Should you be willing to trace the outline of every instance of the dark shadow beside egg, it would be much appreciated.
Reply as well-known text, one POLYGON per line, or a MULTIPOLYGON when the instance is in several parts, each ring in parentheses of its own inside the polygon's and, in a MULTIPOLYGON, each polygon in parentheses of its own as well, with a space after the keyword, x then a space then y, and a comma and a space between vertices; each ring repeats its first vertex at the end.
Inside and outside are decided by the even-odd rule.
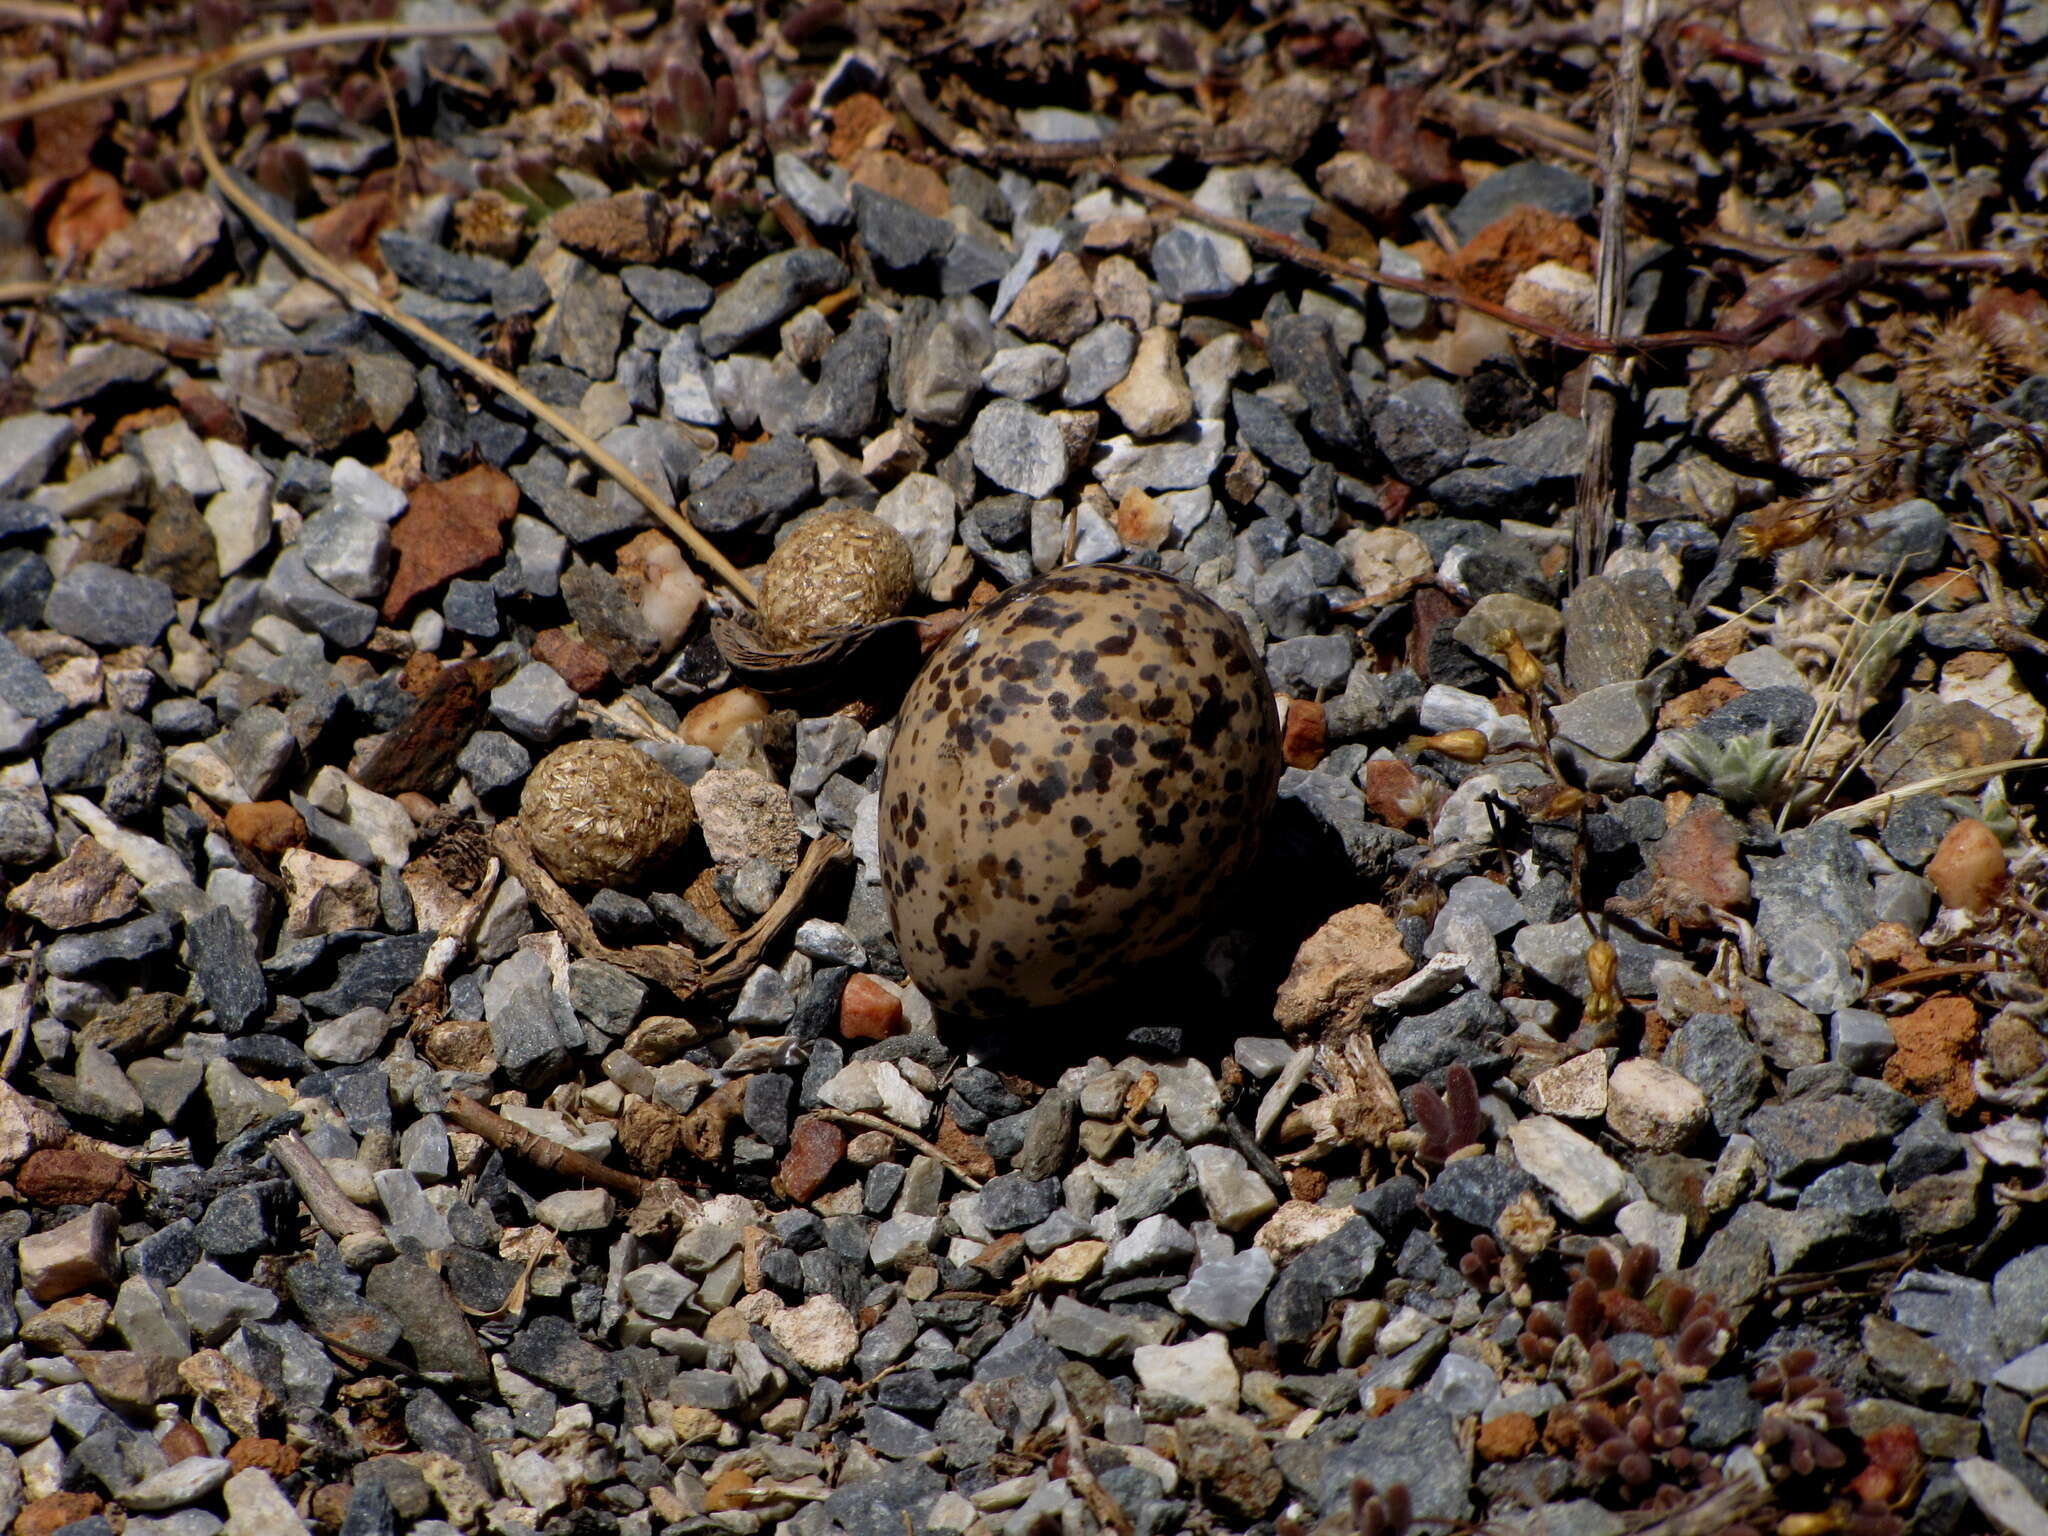
POLYGON ((1044 1084, 1092 1056, 1169 1058, 1186 1055, 1217 1063, 1241 1037, 1274 1035, 1273 1000, 1301 945, 1336 909, 1364 902, 1389 903, 1411 864, 1429 850, 1415 838, 1360 817, 1355 825, 1334 826, 1298 798, 1284 798, 1275 808, 1262 834, 1258 853, 1243 879, 1229 887, 1198 933, 1173 954, 1137 968, 1114 986, 1072 1001, 992 1020, 940 1018, 940 1031, 988 1067, 1044 1084))

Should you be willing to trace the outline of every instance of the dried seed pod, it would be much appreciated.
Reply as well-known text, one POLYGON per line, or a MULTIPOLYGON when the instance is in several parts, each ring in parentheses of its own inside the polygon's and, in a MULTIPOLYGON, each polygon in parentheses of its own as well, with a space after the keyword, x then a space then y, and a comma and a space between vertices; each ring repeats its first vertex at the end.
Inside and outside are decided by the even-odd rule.
POLYGON ((1457 761, 1474 764, 1484 760, 1490 749, 1490 742, 1483 731, 1468 728, 1448 731, 1432 735, 1410 736, 1403 748, 1412 753, 1434 750, 1457 761))
POLYGON ((1583 1013, 1586 1022, 1596 1024, 1608 1022, 1620 1015, 1622 1003, 1617 981, 1618 955, 1613 945, 1605 940, 1596 940, 1586 950, 1587 992, 1583 1013))
POLYGON ((677 851, 694 826, 694 807, 689 789, 677 778, 631 745, 619 741, 585 740, 559 747, 532 770, 521 793, 521 823, 543 867, 566 885, 630 886, 677 851))
POLYGON ((845 508, 816 512, 802 519, 770 556, 760 583, 759 627, 768 639, 789 646, 800 645, 831 629, 876 623, 900 615, 914 591, 914 569, 909 547, 897 530, 869 512, 845 508))
POLYGON ((1512 629, 1505 629, 1496 633, 1491 643, 1501 659, 1512 685, 1523 694, 1534 695, 1542 689, 1544 677, 1541 665, 1523 643, 1518 633, 1512 629))

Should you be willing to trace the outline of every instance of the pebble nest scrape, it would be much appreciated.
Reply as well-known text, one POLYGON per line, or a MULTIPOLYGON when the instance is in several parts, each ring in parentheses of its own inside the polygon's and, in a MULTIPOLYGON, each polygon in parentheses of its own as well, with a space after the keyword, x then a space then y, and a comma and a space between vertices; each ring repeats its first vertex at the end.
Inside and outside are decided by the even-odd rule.
POLYGON ((1110 566, 1061 571, 1014 587, 971 616, 926 664, 899 711, 882 781, 882 860, 898 947, 923 990, 944 1006, 984 1016, 1078 997, 1190 939, 1219 891, 1249 864, 1280 773, 1275 697, 1238 620, 1194 589, 1152 571, 1110 566))
MULTIPOLYGON (((921 101, 903 61, 833 36, 793 52, 736 28, 774 117, 714 159, 689 140, 627 165, 558 138, 643 63, 732 59, 689 6, 619 27, 600 9, 515 24, 502 104, 462 44, 333 51, 334 91, 281 64, 236 69, 232 125, 267 133, 254 173, 317 169, 298 212, 399 221, 359 247, 410 312, 506 361, 742 563, 821 502, 872 507, 913 549, 914 620, 797 669, 808 688, 842 665, 872 697, 745 694, 670 540, 515 411, 476 407, 449 374, 275 259, 182 169, 141 94, 118 94, 89 172, 0 211, 5 276, 130 203, 136 232, 0 330, 0 858, 10 880, 0 1166, 0 1527, 149 1536, 748 1536, 1395 1531, 1401 1511, 1507 1536, 1618 1536, 1706 1486, 1769 1485, 1756 1532, 2038 1532, 2048 1478, 2048 1263, 2039 1228, 2048 946, 2036 777, 1982 770, 2041 749, 2039 505, 2048 364, 2039 296, 1972 253, 1951 278, 1946 226, 2025 265, 2029 211, 1973 192, 2027 157, 1951 129, 1993 91, 2038 91, 2048 3, 1983 8, 1984 76, 1939 7, 1914 31, 1871 6, 1811 10, 1796 71, 1762 6, 1715 19, 1737 42, 1651 108, 1660 150, 1710 150, 1764 235, 1880 250, 1873 212, 1931 231, 1838 338, 1819 299, 1748 356, 1672 354, 1627 381, 1625 510, 1591 577, 1572 579, 1569 520, 1590 441, 1568 355, 1503 339, 1422 295, 1334 283, 1106 179, 1158 144, 1197 208, 1546 313, 1590 327, 1595 184, 1567 164, 1432 122, 1445 27, 1435 6, 1187 10, 1130 24, 1119 0, 1056 42, 1030 7, 967 0, 951 24, 915 7, 864 8, 881 35, 973 91, 1043 76, 1101 110, 1019 109, 1023 155, 949 160, 881 98, 921 101), (1286 768, 1242 917, 1168 967, 1129 1031, 1085 1003, 1070 1028, 940 1026, 896 954, 878 846, 895 640, 1068 560, 1157 564, 1239 617, 1285 711, 1286 768), (589 928, 486 871, 537 759, 584 735, 621 736, 691 792, 702 834, 658 877, 575 893, 589 928), (1931 188, 1867 133, 1782 132, 1843 105, 1830 60, 1862 62, 1931 188), (542 224, 483 181, 540 163, 567 205, 542 224), (739 991, 673 996, 628 965, 689 972, 725 953, 739 991), (770 250, 770 198, 785 197, 826 249, 770 250), (703 1179, 699 1210, 640 1195, 657 1172, 703 1179), (792 919, 759 947, 740 936, 789 894, 792 919), (1901 334, 1900 295, 1942 319, 1901 334)), ((1630 219, 1630 313, 1649 326, 1735 324, 1797 272, 1630 219)), ((1519 55, 1468 85, 1593 126, 1586 32, 1534 20, 1519 55)), ((101 41, 53 19, 0 36, 10 61, 105 79, 101 41)), ((0 148, 0 179, 82 146, 98 109, 0 148)), ((133 51, 134 14, 95 13, 133 51)))

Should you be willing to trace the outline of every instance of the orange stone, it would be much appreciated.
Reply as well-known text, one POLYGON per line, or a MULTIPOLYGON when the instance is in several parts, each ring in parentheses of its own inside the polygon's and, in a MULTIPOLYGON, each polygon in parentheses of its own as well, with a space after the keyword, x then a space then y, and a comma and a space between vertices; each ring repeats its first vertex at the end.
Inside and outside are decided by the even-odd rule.
POLYGON ((205 1439, 189 1421, 181 1418, 176 1420, 159 1442, 168 1462, 175 1463, 186 1459, 209 1456, 211 1452, 205 1439))
POLYGON ((1711 678, 1700 687, 1674 697, 1661 707, 1657 719, 1659 730, 1689 728, 1746 691, 1740 684, 1729 678, 1711 678))
POLYGON ((32 1501, 20 1511, 12 1528, 13 1536, 49 1536, 64 1526, 97 1515, 105 1506, 105 1500, 98 1494, 81 1491, 53 1493, 32 1501))
POLYGON ((255 1467, 281 1479, 295 1474, 300 1464, 300 1454, 296 1449, 277 1440, 261 1437, 243 1437, 228 1448, 227 1458, 237 1472, 255 1467))
POLYGON ((1891 1021, 1897 1047, 1885 1066, 1882 1079, 1893 1088, 1923 1098, 1939 1093, 1951 1114, 1962 1114, 1976 1102, 1970 1063, 1978 1033, 1977 1008, 1967 999, 1950 993, 1930 998, 1909 1014, 1891 1021))
POLYGON ((503 529, 517 511, 521 493, 508 474, 486 463, 445 481, 422 483, 412 491, 408 509, 392 526, 391 543, 398 556, 396 568, 379 610, 386 623, 395 621, 413 600, 503 554, 503 529))
POLYGON ((800 1203, 809 1201, 824 1185, 845 1157, 847 1138, 841 1127, 819 1117, 807 1115, 799 1118, 792 1129, 790 1148, 781 1165, 777 1178, 784 1192, 791 1200, 800 1203))
POLYGON ((707 1514, 733 1510, 745 1510, 751 1502, 752 1478, 743 1468, 735 1466, 720 1474, 706 1489, 703 1506, 707 1514))
POLYGON ((1591 271, 1592 241, 1572 219, 1523 203, 1489 224, 1462 247, 1450 261, 1455 279, 1468 291, 1495 302, 1502 301, 1515 278, 1535 266, 1552 260, 1583 271, 1591 271))
POLYGON ((14 1177, 18 1195, 29 1203, 50 1208, 69 1205, 89 1205, 103 1201, 119 1206, 135 1189, 134 1180, 123 1163, 107 1154, 88 1149, 48 1148, 33 1152, 14 1177))
POLYGON ((229 836, 253 852, 272 857, 305 845, 308 835, 307 824, 299 812, 286 801, 250 801, 231 806, 226 812, 225 823, 229 836))
POLYGON ((1511 1412, 1499 1416, 1481 1425, 1477 1437, 1476 1447, 1480 1458, 1490 1462, 1504 1462, 1518 1460, 1532 1450, 1538 1437, 1536 1421, 1527 1413, 1511 1412))
POLYGON ((999 1170, 983 1138, 963 1130, 948 1109, 943 1114, 934 1141, 941 1151, 973 1176, 984 1179, 995 1177, 999 1170))
POLYGON ((1422 782, 1409 766, 1395 759, 1377 759, 1367 763, 1364 787, 1367 807, 1380 822, 1400 829, 1427 818, 1428 805, 1422 782))
POLYGON ((861 150, 854 158, 849 170, 850 180, 909 205, 935 218, 944 218, 951 205, 951 198, 944 179, 935 170, 910 160, 898 152, 881 147, 861 150))
POLYGON ((827 150, 834 160, 845 165, 864 148, 885 142, 892 132, 895 119, 888 107, 873 94, 862 92, 846 96, 836 103, 833 110, 833 124, 827 150))
POLYGON ((538 634, 531 648, 533 656, 554 669, 578 696, 589 696, 601 689, 609 675, 609 666, 603 654, 567 629, 552 628, 538 634))
POLYGON ((1326 746, 1325 718, 1323 706, 1315 701, 1291 698, 1286 701, 1282 743, 1283 759, 1289 767, 1306 770, 1313 769, 1322 761, 1326 746))
POLYGON ((865 973, 857 973, 847 983, 842 995, 839 1032, 847 1039, 880 1041, 905 1032, 901 998, 897 994, 875 978, 865 973))
POLYGON ((1961 819, 1949 828, 1925 871, 1927 879, 1934 885, 1944 906, 1979 913, 1989 908, 2008 882, 2008 859, 1996 834, 1981 819, 1961 819))

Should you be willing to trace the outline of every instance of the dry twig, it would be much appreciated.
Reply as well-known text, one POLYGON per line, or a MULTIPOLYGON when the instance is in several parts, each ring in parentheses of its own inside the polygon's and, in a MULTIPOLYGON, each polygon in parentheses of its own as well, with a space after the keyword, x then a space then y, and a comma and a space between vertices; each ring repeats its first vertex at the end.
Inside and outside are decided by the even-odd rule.
MULTIPOLYGON (((1612 119, 1603 161, 1603 195, 1597 263, 1596 324, 1602 335, 1615 335, 1619 330, 1625 294, 1628 174, 1635 147, 1643 89, 1641 62, 1644 37, 1655 22, 1656 0, 1622 0, 1612 119)), ((1629 364, 1598 356, 1591 361, 1582 416, 1587 429, 1587 444, 1573 524, 1574 580, 1583 581, 1597 573, 1603 563, 1616 514, 1613 472, 1617 449, 1614 439, 1620 392, 1628 386, 1629 364)))
POLYGON ((508 372, 467 352, 437 331, 364 286, 269 211, 222 162, 205 128, 207 86, 218 65, 195 73, 186 97, 186 122, 196 150, 208 174, 223 196, 296 263, 327 285, 353 307, 374 314, 481 383, 514 401, 531 415, 564 437, 592 464, 629 492, 743 600, 752 605, 758 597, 750 581, 703 535, 614 454, 602 446, 571 417, 542 400, 508 372))
POLYGON ((973 1191, 983 1188, 982 1181, 969 1172, 957 1161, 933 1143, 918 1134, 885 1119, 865 1112, 846 1112, 827 1108, 816 1111, 820 1116, 836 1123, 861 1129, 885 1132, 917 1150, 936 1159, 973 1191))
POLYGON ((378 1219, 348 1198, 318 1158, 294 1130, 273 1139, 269 1149, 272 1157, 292 1180, 314 1220, 335 1240, 344 1263, 360 1271, 393 1256, 396 1250, 378 1219))
POLYGON ((477 1135, 498 1149, 526 1160, 543 1169, 600 1186, 636 1201, 644 1196, 655 1181, 601 1163, 558 1142, 522 1128, 463 1094, 452 1094, 443 1113, 451 1124, 477 1135))

